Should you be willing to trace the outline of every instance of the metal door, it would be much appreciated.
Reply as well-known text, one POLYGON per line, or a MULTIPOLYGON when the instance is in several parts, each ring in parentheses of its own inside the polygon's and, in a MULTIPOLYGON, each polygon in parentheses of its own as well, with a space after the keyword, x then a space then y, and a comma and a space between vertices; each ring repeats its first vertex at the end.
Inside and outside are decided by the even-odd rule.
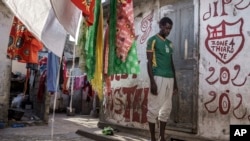
POLYGON ((174 61, 176 72, 177 84, 179 89, 178 94, 173 95, 173 108, 170 119, 172 119, 168 123, 167 129, 169 129, 187 132, 196 133, 197 131, 197 105, 198 83, 198 73, 197 69, 198 64, 197 55, 198 42, 197 40, 195 31, 198 26, 195 27, 195 12, 193 1, 189 0, 178 2, 171 5, 172 9, 170 13, 169 11, 166 16, 170 17, 173 21, 174 25, 172 30, 168 38, 173 42, 174 46, 174 61))

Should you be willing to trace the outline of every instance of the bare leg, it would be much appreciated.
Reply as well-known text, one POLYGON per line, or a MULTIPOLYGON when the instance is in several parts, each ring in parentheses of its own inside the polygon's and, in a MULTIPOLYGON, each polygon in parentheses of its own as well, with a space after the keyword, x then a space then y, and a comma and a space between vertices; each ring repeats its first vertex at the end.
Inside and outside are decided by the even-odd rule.
POLYGON ((165 141, 165 132, 166 122, 164 122, 160 121, 160 141, 165 141))
POLYGON ((148 122, 151 136, 151 141, 156 141, 155 134, 155 123, 148 122))

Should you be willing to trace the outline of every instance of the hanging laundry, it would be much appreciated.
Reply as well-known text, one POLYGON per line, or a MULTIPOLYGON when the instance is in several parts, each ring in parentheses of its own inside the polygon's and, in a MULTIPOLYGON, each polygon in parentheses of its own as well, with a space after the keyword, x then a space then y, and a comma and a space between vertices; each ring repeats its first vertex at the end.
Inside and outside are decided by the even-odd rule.
POLYGON ((83 75, 75 77, 74 82, 74 90, 81 90, 79 89, 83 88, 84 80, 85 75, 83 75))
POLYGON ((124 63, 126 59, 129 51, 135 39, 134 22, 134 20, 133 1, 129 0, 120 0, 118 1, 117 2, 117 13, 116 20, 117 18, 116 27, 116 31, 117 29, 116 36, 116 54, 124 63))
POLYGON ((108 54, 109 56, 109 25, 107 25, 104 36, 104 56, 103 54, 104 58, 103 56, 104 63, 103 61, 104 65, 103 66, 103 71, 104 75, 107 75, 108 73, 108 65, 109 59, 108 61, 109 57, 108 54))
MULTIPOLYGON (((85 71, 87 75, 88 80, 91 81, 93 79, 95 70, 96 58, 96 50, 97 38, 98 20, 100 13, 100 8, 95 8, 94 13, 95 21, 92 26, 88 27, 88 30, 86 35, 85 33, 85 37, 82 38, 86 38, 86 41, 84 47, 84 52, 86 67, 85 66, 85 71)), ((95 6, 96 7, 100 7, 100 1, 96 1, 95 6)))
POLYGON ((47 71, 47 58, 48 57, 44 56, 40 59, 39 60, 39 71, 41 75, 46 69, 47 71))
POLYGON ((95 69, 94 76, 91 82, 93 88, 97 94, 100 100, 102 100, 103 94, 103 59, 103 9, 100 1, 97 1, 96 4, 96 10, 100 9, 99 10, 99 14, 95 16, 98 17, 96 21, 98 22, 97 31, 96 43, 97 42, 95 47, 96 49, 96 53, 95 58, 96 56, 95 69))
POLYGON ((87 93, 86 100, 88 103, 91 99, 92 97, 93 99, 94 93, 92 87, 92 86, 88 80, 87 77, 87 75, 84 76, 83 86, 82 93, 85 94, 87 93))
POLYGON ((10 34, 8 47, 7 52, 7 58, 12 59, 16 59, 20 62, 25 63, 33 63, 37 64, 38 62, 38 52, 43 49, 43 44, 32 35, 27 29, 21 21, 16 18, 18 17, 14 17, 12 28, 10 34))
POLYGON ((69 76, 68 78, 69 74, 67 73, 69 73, 67 68, 66 61, 65 57, 62 58, 63 72, 63 79, 62 90, 63 94, 67 94, 68 96, 69 92, 68 87, 67 87, 69 76))
POLYGON ((80 53, 79 62, 79 67, 84 73, 86 70, 86 53, 85 48, 86 42, 88 38, 87 36, 88 34, 88 27, 84 21, 83 19, 80 24, 79 32, 78 41, 77 39, 78 43, 77 43, 81 54, 80 53))
MULTIPOLYGON (((69 29, 73 29, 69 27, 75 24, 67 24, 67 26, 63 26, 58 19, 58 17, 65 17, 64 21, 73 21, 67 23, 77 22, 78 24, 78 20, 71 20, 73 16, 65 16, 66 14, 62 16, 56 16, 59 15, 55 13, 57 10, 53 8, 55 7, 52 0, 2 0, 6 5, 18 19, 22 21, 24 24, 34 36, 45 44, 48 49, 61 58, 66 40, 67 32, 71 33, 69 29)), ((65 13, 67 12, 68 13, 72 11, 69 7, 68 9, 64 9, 65 13)), ((61 4, 66 0, 61 0, 59 1, 57 0, 57 4, 61 4)))
POLYGON ((40 77, 39 82, 39 86, 38 90, 37 97, 38 102, 43 102, 44 97, 43 99, 45 92, 45 86, 46 82, 45 84, 46 80, 47 72, 46 70, 44 71, 43 71, 42 75, 40 77))
POLYGON ((70 88, 71 88, 71 87, 73 83, 73 89, 69 89, 72 90, 78 90, 82 88, 84 77, 86 75, 83 75, 82 70, 78 68, 71 68, 70 72, 69 70, 70 74, 68 77, 69 77, 69 81, 67 82, 69 82, 67 87, 70 88))
POLYGON ((38 70, 38 64, 34 63, 27 63, 26 66, 27 69, 36 70, 38 70))
POLYGON ((108 57, 109 53, 109 24, 108 26, 109 22, 107 20, 107 25, 106 30, 104 36, 104 53, 103 57, 104 55, 103 60, 104 60, 103 65, 103 75, 104 73, 103 77, 104 76, 103 80, 104 78, 105 88, 105 92, 103 93, 107 93, 111 92, 111 80, 109 74, 108 76, 108 71, 109 55, 108 57))
POLYGON ((59 57, 54 54, 55 53, 49 52, 48 54, 47 71, 47 91, 53 93, 57 91, 58 89, 57 81, 60 63, 60 61, 59 57))
MULTIPOLYGON (((49 0, 50 3, 57 20, 63 27, 67 32, 69 34, 74 38, 76 38, 78 33, 78 27, 79 21, 82 15, 82 11, 78 8, 77 7, 71 0, 49 0)), ((61 57, 61 55, 58 56, 61 57)))
MULTIPOLYGON (((94 21, 94 15, 95 17, 94 12, 95 4, 95 0, 71 0, 81 11, 82 9, 82 14, 85 18, 86 22, 87 22, 88 26, 93 25, 94 21)), ((99 1, 101 0, 97 0, 99 1)))
MULTIPOLYGON (((109 54, 108 75, 119 74, 138 74, 140 71, 140 69, 137 55, 136 44, 135 40, 133 40, 132 45, 124 62, 117 55, 115 55, 116 45, 116 38, 117 40, 116 32, 116 28, 110 28, 109 31, 109 54)), ((117 2, 116 0, 114 1, 110 1, 110 14, 109 27, 116 27, 117 19, 116 20, 117 14, 117 2)))

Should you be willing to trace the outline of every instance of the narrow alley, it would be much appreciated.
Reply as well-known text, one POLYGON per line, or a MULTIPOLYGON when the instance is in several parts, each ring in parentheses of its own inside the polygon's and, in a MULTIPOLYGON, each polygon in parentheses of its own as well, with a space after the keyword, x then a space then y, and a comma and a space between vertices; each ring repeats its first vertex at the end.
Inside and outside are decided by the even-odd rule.
POLYGON ((50 119, 48 124, 36 122, 37 123, 30 121, 21 123, 25 126, 23 127, 18 127, 14 128, 11 126, 0 130, 0 135, 1 141, 147 141, 147 137, 143 137, 121 132, 115 131, 113 136, 102 135, 102 129, 98 128, 97 126, 99 119, 88 115, 82 115, 68 116, 64 113, 55 113, 54 124, 52 122, 52 114, 50 115, 50 119))

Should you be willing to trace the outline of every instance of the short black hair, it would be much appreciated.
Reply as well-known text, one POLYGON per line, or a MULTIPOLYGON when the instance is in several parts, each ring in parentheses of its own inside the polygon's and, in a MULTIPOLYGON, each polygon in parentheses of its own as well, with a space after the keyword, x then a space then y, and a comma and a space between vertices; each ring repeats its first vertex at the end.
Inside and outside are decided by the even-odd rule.
POLYGON ((162 25, 166 25, 168 22, 170 25, 174 25, 173 24, 172 20, 168 17, 164 17, 160 20, 159 24, 162 25))

